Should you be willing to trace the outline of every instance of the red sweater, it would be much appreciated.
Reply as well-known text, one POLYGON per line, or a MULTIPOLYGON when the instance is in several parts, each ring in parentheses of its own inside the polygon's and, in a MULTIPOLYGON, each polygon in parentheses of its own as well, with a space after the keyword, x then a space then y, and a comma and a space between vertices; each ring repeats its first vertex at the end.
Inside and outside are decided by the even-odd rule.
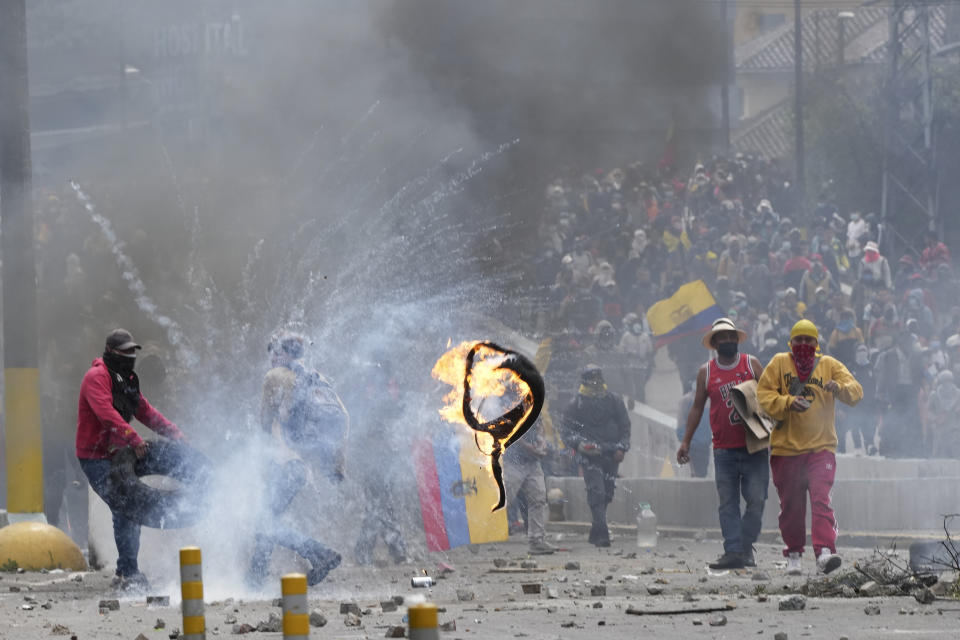
MULTIPOLYGON (((84 376, 80 389, 76 443, 76 456, 81 459, 107 459, 118 449, 136 446, 143 442, 142 438, 121 416, 113 406, 111 375, 101 357, 97 358, 84 376)), ((141 393, 139 405, 135 414, 136 419, 154 431, 172 439, 179 439, 183 437, 179 429, 149 404, 141 393)))

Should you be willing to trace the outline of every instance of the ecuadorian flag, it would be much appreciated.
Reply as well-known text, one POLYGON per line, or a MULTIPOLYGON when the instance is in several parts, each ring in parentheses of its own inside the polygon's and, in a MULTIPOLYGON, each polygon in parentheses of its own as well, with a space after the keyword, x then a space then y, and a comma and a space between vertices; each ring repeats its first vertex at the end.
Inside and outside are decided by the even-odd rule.
POLYGON ((647 319, 656 339, 656 347, 663 346, 683 337, 703 332, 710 327, 713 321, 723 316, 722 312, 705 284, 701 279, 683 285, 670 297, 653 304, 647 312, 647 319))
POLYGON ((421 509, 428 549, 432 551, 444 550, 466 544, 502 541, 508 538, 507 509, 491 512, 498 499, 498 490, 491 473, 489 459, 479 451, 473 438, 463 430, 444 426, 438 429, 432 438, 418 441, 414 446, 414 458, 421 509))

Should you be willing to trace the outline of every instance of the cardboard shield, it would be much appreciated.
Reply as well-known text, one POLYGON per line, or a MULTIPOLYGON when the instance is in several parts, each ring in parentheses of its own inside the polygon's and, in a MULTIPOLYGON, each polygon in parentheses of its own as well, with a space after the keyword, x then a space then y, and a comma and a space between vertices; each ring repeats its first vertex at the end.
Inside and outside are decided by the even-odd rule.
POLYGON ((730 392, 734 408, 740 416, 745 425, 747 449, 749 453, 754 453, 769 447, 769 436, 775 425, 774 421, 760 409, 757 397, 757 380, 751 379, 733 387, 730 392))

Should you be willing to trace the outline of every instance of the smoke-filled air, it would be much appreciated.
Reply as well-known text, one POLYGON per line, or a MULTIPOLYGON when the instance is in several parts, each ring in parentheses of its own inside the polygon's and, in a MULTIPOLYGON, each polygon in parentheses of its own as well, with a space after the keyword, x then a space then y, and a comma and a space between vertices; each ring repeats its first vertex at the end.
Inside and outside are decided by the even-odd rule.
MULTIPOLYGON (((438 604, 443 632, 545 637, 590 624, 617 639, 657 606, 673 612, 646 619, 664 637, 688 637, 687 613, 752 629, 769 592, 789 597, 957 597, 960 559, 951 537, 960 469, 960 278, 952 261, 960 229, 951 217, 960 123, 956 70, 960 17, 952 2, 808 0, 166 0, 17 0, 1 12, 0 125, 4 376, 5 526, 0 532, 0 568, 37 589, 78 590, 78 614, 44 619, 53 632, 93 638, 95 618, 133 630, 126 608, 146 597, 172 595, 166 623, 188 640, 210 633, 300 633, 310 626, 387 637, 436 638, 438 604), (37 520, 66 534, 39 564, 19 553, 37 520), (288 573, 305 581, 309 603, 284 581, 283 614, 268 611, 288 573)), ((913 634, 937 628, 937 621, 919 616, 884 622, 913 634)), ((826 605, 834 632, 851 620, 826 605)))

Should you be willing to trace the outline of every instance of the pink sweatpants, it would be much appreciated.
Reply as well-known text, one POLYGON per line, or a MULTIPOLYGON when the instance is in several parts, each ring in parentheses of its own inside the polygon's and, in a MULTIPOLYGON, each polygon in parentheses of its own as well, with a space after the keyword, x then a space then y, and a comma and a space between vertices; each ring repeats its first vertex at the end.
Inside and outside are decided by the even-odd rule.
POLYGON ((833 452, 826 450, 820 452, 789 456, 770 455, 772 478, 780 499, 779 529, 786 546, 783 552, 785 557, 792 552, 803 553, 806 541, 805 531, 807 492, 809 492, 812 514, 811 534, 814 552, 818 558, 822 548, 828 548, 832 553, 836 553, 836 540, 838 531, 834 512, 831 507, 831 490, 835 479, 836 460, 833 452))

